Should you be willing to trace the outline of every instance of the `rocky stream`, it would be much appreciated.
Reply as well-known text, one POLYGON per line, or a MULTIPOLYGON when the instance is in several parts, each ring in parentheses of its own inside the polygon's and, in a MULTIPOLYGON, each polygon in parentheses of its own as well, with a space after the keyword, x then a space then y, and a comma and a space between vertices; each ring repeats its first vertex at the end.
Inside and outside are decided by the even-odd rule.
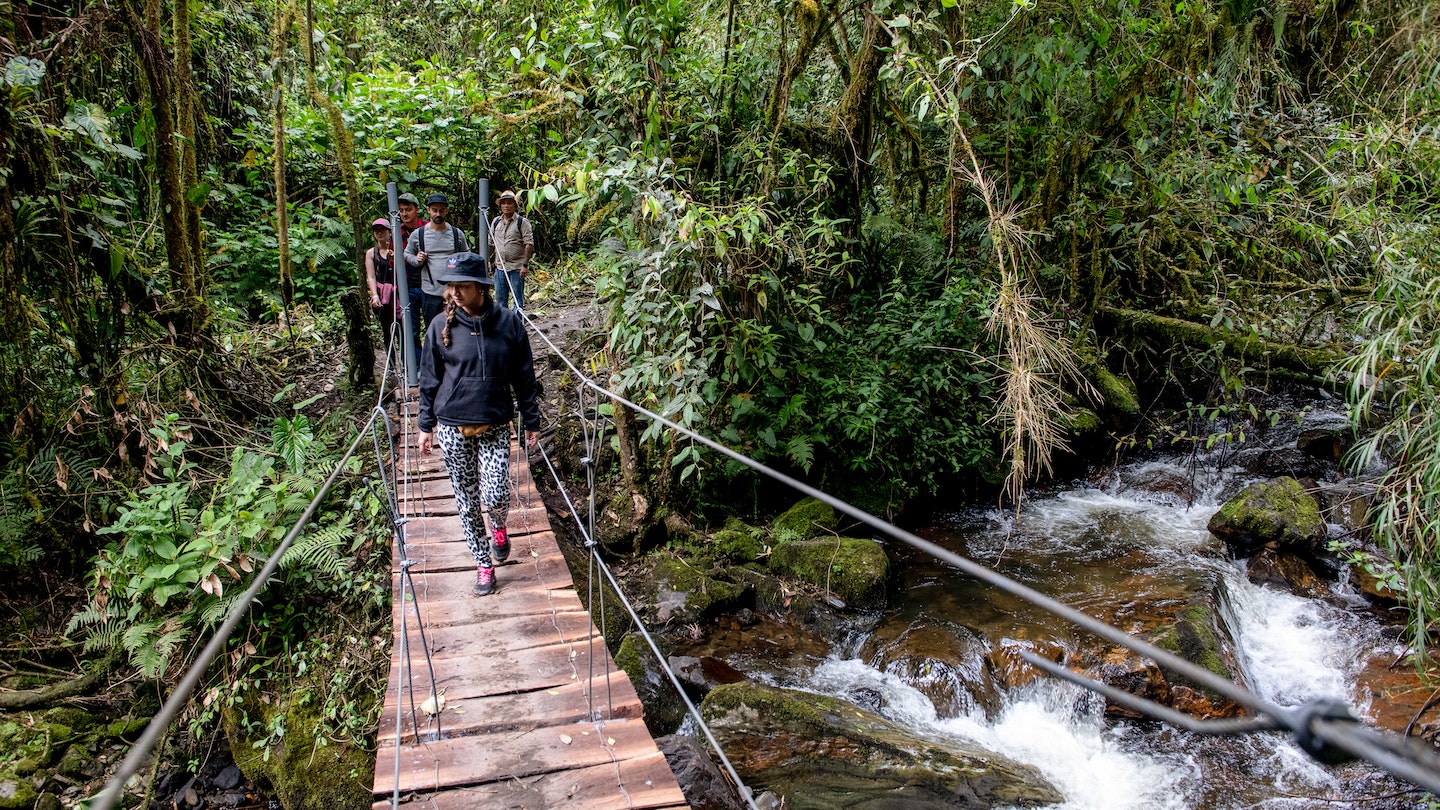
MULTIPOLYGON (((672 657, 744 780, 792 808, 1055 807, 1069 810, 1428 807, 1427 796, 1365 764, 1321 767, 1282 734, 1203 738, 1130 713, 1085 690, 1044 676, 1018 658, 1026 648, 1095 678, 1202 718, 1239 716, 1240 708, 1028 604, 885 538, 841 538, 847 529, 811 502, 805 538, 733 524, 706 542, 714 565, 697 580, 663 559, 651 575, 658 620, 677 628, 672 657), (748 533, 763 547, 752 562, 737 547, 748 533), (796 566, 794 559, 804 546, 822 563, 796 566), (858 548, 866 543, 884 552, 877 563, 858 548)), ((1341 562, 1344 547, 1359 537, 1369 489, 1335 464, 1347 441, 1341 416, 1306 410, 1303 419, 1277 425, 1241 446, 1185 455, 1160 455, 1092 469, 1086 478, 1029 495, 1020 511, 967 507, 938 512, 918 534, 1213 670, 1286 707, 1327 696, 1344 700, 1374 723, 1403 731, 1429 695, 1405 654, 1394 605, 1381 585, 1341 562)), ((627 641, 619 660, 638 678, 657 732, 679 722, 648 658, 627 641)), ((670 745, 673 763, 696 729, 687 721, 670 745)), ((695 806, 732 806, 714 797, 695 806)))

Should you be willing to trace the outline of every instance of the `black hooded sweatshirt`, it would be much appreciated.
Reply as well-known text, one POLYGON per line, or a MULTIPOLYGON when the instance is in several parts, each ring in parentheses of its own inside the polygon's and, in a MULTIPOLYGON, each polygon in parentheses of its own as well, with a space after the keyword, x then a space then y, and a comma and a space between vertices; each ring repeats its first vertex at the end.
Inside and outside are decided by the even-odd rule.
POLYGON ((495 305, 492 300, 478 316, 470 316, 463 308, 457 307, 449 347, 443 345, 444 315, 435 318, 429 326, 420 356, 419 392, 420 396, 419 427, 422 432, 433 432, 437 423, 452 426, 503 424, 514 417, 513 401, 518 402, 524 430, 539 430, 540 418, 536 398, 537 387, 530 344, 520 317, 513 311, 495 305))

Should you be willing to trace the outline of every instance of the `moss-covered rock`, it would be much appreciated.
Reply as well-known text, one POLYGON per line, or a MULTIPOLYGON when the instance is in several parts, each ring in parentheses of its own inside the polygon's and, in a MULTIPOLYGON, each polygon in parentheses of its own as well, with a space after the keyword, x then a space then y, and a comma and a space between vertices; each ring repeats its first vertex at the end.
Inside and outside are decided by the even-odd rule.
POLYGON ((1218 619, 1212 608, 1202 602, 1195 602, 1182 609, 1172 622, 1159 628, 1151 634, 1150 639, 1156 646, 1173 653, 1227 680, 1233 679, 1233 673, 1226 661, 1219 630, 1218 619))
POLYGON ((1033 807, 1060 802, 1064 799, 1035 769, 978 747, 952 741, 941 743, 925 740, 856 705, 840 699, 744 682, 715 688, 702 703, 702 712, 743 779, 752 786, 784 795, 788 808, 852 807, 963 808, 1033 807))
POLYGON ((660 667, 652 650, 638 634, 631 633, 625 636, 615 654, 615 662, 628 676, 637 693, 645 712, 644 719, 653 736, 662 736, 674 732, 685 716, 686 709, 674 687, 660 667))
POLYGON ((93 756, 88 753, 83 746, 79 744, 68 746, 53 769, 58 773, 73 780, 82 781, 97 775, 96 762, 93 756))
POLYGON ((1092 376, 1092 380, 1108 407, 1125 414, 1137 414, 1139 410, 1138 396, 1134 383, 1109 371, 1102 366, 1097 365, 1092 376))
POLYGON ((833 508, 813 498, 804 498, 778 517, 772 523, 772 538, 776 541, 782 539, 781 534, 797 535, 802 539, 809 539, 826 530, 833 531, 838 525, 838 517, 833 508))
POLYGON ((772 550, 769 560, 771 570, 784 575, 791 576, 825 589, 848 605, 859 608, 880 607, 884 604, 888 559, 880 545, 871 539, 838 537, 827 539, 782 542, 772 550))
POLYGON ((1272 542, 1282 547, 1293 547, 1312 552, 1325 535, 1325 526, 1318 503, 1299 481, 1291 477, 1280 477, 1251 485, 1223 505, 1209 521, 1208 529, 1229 544, 1245 552, 1252 548, 1272 542))
POLYGON ((756 560, 764 550, 763 545, 758 537, 754 533, 738 529, 726 528, 715 534, 711 539, 711 545, 715 553, 720 556, 733 561, 742 563, 756 560))
POLYGON ((36 803, 38 796, 37 791, 28 779, 0 772, 0 810, 30 810, 36 803))
POLYGON ((740 585, 712 577, 708 572, 685 560, 660 553, 652 556, 653 563, 650 577, 657 618, 663 622, 695 623, 710 618, 722 612, 741 607, 748 589, 740 585))
POLYGON ((366 807, 373 801, 371 792, 375 762, 373 754, 338 743, 317 739, 317 731, 321 725, 314 687, 302 687, 268 706, 255 698, 253 692, 240 705, 226 708, 224 715, 225 728, 236 763, 249 781, 268 787, 286 810, 324 810, 341 807, 366 807), (283 724, 284 736, 272 734, 261 748, 256 748, 248 730, 267 730, 283 724))
POLYGON ((1068 413, 1068 427, 1070 434, 1078 436, 1098 432, 1103 426, 1103 422, 1098 414, 1087 408, 1078 408, 1068 413))

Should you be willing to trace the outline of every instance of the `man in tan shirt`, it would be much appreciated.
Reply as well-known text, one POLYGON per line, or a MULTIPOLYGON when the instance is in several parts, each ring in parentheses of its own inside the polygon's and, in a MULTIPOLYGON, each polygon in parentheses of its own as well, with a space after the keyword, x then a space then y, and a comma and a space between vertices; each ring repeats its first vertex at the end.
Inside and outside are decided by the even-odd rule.
POLYGON ((508 190, 499 195, 498 202, 501 212, 491 223, 490 232, 494 255, 496 300, 501 306, 509 307, 509 297, 513 293, 515 309, 524 309, 524 280, 528 272, 528 265, 534 253, 534 240, 532 227, 528 219, 518 213, 518 202, 515 192, 508 190))

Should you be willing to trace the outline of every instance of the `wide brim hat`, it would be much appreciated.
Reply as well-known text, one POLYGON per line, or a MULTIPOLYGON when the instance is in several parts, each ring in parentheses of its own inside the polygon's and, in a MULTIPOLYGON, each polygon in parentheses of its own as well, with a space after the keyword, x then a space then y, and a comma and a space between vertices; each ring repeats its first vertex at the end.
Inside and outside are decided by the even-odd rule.
POLYGON ((439 273, 435 280, 440 283, 471 282, 489 286, 494 286, 494 279, 490 276, 485 259, 473 252, 461 252, 447 257, 445 269, 439 273))
POLYGON ((514 191, 510 190, 506 190, 501 193, 498 198, 498 201, 510 200, 518 203, 518 198, 514 191))

